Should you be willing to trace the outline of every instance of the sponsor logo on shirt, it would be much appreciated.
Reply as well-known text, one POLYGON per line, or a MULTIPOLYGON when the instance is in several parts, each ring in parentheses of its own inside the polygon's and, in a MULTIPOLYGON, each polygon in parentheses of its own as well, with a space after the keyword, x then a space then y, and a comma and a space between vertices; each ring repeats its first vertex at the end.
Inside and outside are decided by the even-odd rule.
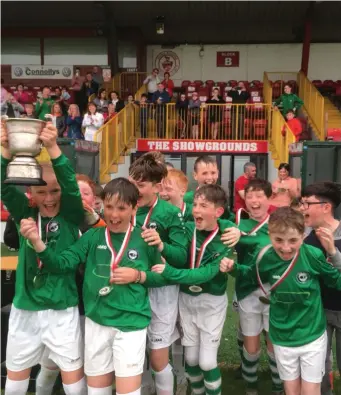
POLYGON ((155 229, 156 231, 157 227, 157 224, 154 222, 150 222, 147 226, 148 229, 155 229))
POLYGON ((310 277, 309 273, 305 272, 299 272, 296 276, 297 281, 300 283, 306 283, 310 278, 310 277))
POLYGON ((59 227, 59 226, 58 222, 54 221, 51 221, 48 226, 48 230, 49 232, 53 232, 53 233, 58 231, 59 227))
POLYGON ((136 250, 132 249, 128 251, 127 254, 129 259, 132 260, 136 260, 138 257, 138 252, 136 250))
POLYGON ((150 341, 153 343, 161 343, 163 341, 162 337, 158 337, 155 336, 151 337, 150 341))
POLYGON ((106 250, 107 248, 107 246, 105 245, 99 245, 98 244, 97 249, 101 249, 106 250))

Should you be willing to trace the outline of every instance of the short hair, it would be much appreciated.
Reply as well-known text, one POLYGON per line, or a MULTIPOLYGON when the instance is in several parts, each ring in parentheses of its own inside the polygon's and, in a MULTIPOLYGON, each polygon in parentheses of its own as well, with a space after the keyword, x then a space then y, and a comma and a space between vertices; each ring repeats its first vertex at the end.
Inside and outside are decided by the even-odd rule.
POLYGON ((95 196, 95 188, 96 184, 95 183, 91 178, 84 174, 76 174, 76 179, 78 183, 80 181, 85 183, 88 184, 92 191, 95 196))
POLYGON ((300 198, 296 197, 293 197, 290 204, 290 207, 296 209, 294 208, 298 209, 300 206, 300 198))
POLYGON ((166 71, 164 74, 164 76, 168 75, 170 78, 170 73, 166 71))
POLYGON ((103 91, 104 92, 107 90, 105 88, 101 88, 100 90, 99 88, 98 95, 99 99, 100 98, 103 91))
POLYGON ((148 98, 148 95, 144 93, 142 94, 141 95, 141 99, 143 97, 148 98))
POLYGON ((177 184, 179 186, 185 189, 185 191, 187 191, 188 185, 188 179, 186 175, 180 170, 174 168, 169 170, 166 178, 165 179, 165 180, 170 179, 174 180, 177 184))
POLYGON ((292 109, 288 109, 286 113, 286 115, 290 113, 294 114, 295 116, 295 111, 292 109))
POLYGON ((16 87, 18 88, 19 86, 23 86, 24 88, 24 84, 22 82, 18 82, 20 83, 17 83, 16 87))
POLYGON ((217 166, 217 162, 215 158, 215 157, 210 156, 206 155, 201 155, 195 160, 194 165, 194 171, 197 172, 199 163, 203 163, 207 165, 210 164, 217 166))
POLYGON ((258 178, 257 178, 250 180, 246 185, 244 189, 245 194, 252 191, 263 191, 267 198, 270 198, 272 195, 272 186, 270 182, 266 180, 258 178))
POLYGON ((155 183, 160 183, 167 175, 167 169, 165 164, 160 161, 156 160, 155 155, 151 152, 152 153, 147 153, 143 155, 134 162, 131 165, 129 169, 129 174, 134 180, 139 181, 146 182, 144 181, 155 183))
POLYGON ((50 86, 44 85, 42 89, 42 92, 44 89, 48 89, 51 90, 50 86))
POLYGON ((166 161, 165 164, 167 166, 172 168, 173 169, 174 169, 174 165, 170 162, 166 161))
POLYGON ((287 163, 280 163, 279 168, 278 166, 278 170, 285 169, 289 174, 291 169, 289 164, 287 163))
POLYGON ((114 93, 118 96, 116 97, 119 97, 119 95, 118 91, 113 90, 109 93, 109 97, 111 100, 111 94, 114 93))
POLYGON ((247 168, 252 167, 256 167, 256 165, 252 162, 248 162, 244 164, 243 169, 244 173, 246 172, 247 168))
POLYGON ((101 197, 103 201, 112 199, 115 196, 117 196, 118 200, 123 202, 133 207, 136 207, 139 196, 139 192, 136 186, 127 179, 122 177, 120 177, 110 181, 105 187, 102 193, 101 197))
POLYGON ((103 187, 101 185, 97 184, 95 184, 95 193, 94 193, 96 197, 98 197, 102 198, 103 191, 103 187))
POLYGON ((269 232, 270 234, 274 232, 279 233, 285 233, 289 229, 293 229, 297 230, 299 234, 304 234, 305 228, 304 217, 302 213, 290 207, 281 207, 272 213, 271 213, 268 224, 269 232))
POLYGON ((220 185, 214 184, 207 184, 209 185, 204 185, 198 188, 194 195, 194 200, 200 196, 204 197, 207 201, 213 203, 215 206, 224 208, 224 210, 227 203, 227 195, 225 191, 220 185))
POLYGON ((153 156, 154 159, 158 162, 163 163, 161 164, 166 164, 164 155, 159 151, 151 151, 149 152, 144 154, 139 158, 149 157, 149 155, 153 156))
POLYGON ((323 200, 327 201, 332 204, 334 210, 340 205, 341 201, 341 185, 330 181, 326 181, 324 182, 317 182, 309 185, 305 187, 302 191, 301 196, 306 197, 315 196, 319 201, 323 200))

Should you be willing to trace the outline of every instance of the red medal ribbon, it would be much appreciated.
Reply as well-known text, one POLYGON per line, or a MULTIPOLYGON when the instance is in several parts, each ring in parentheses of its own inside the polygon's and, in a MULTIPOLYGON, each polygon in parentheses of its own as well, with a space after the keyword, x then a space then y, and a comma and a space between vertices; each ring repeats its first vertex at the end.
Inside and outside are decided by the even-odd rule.
MULTIPOLYGON (((260 222, 252 229, 248 232, 245 232, 241 231, 241 234, 245 236, 250 236, 256 233, 259 229, 263 227, 263 225, 267 224, 269 220, 269 214, 260 222)), ((241 208, 237 211, 236 222, 237 226, 239 226, 242 212, 244 212, 250 215, 245 209, 241 208)))
MULTIPOLYGON (((142 227, 145 227, 148 223, 151 217, 153 210, 157 204, 158 202, 158 197, 156 197, 145 219, 142 227)), ((135 214, 132 219, 133 225, 136 226, 136 214, 135 214)))
POLYGON ((183 217, 185 214, 186 208, 186 204, 184 201, 182 204, 181 211, 183 217))
POLYGON ((196 260, 196 229, 195 227, 191 246, 190 263, 190 267, 191 269, 198 268, 200 265, 207 246, 214 238, 217 234, 219 230, 218 224, 216 227, 209 235, 205 240, 200 248, 199 253, 196 260))

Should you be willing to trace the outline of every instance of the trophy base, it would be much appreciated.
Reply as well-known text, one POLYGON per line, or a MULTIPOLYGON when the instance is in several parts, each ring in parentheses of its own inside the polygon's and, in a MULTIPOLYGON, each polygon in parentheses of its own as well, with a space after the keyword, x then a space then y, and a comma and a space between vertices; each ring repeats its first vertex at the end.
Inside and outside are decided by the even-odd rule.
POLYGON ((3 182, 6 184, 18 185, 29 186, 43 186, 47 185, 42 176, 42 168, 33 157, 25 156, 21 156, 17 155, 8 165, 6 173, 6 180, 3 182))
POLYGON ((42 179, 36 179, 21 177, 10 177, 12 178, 7 178, 4 182, 4 184, 16 185, 29 186, 45 186, 47 185, 45 181, 42 179))

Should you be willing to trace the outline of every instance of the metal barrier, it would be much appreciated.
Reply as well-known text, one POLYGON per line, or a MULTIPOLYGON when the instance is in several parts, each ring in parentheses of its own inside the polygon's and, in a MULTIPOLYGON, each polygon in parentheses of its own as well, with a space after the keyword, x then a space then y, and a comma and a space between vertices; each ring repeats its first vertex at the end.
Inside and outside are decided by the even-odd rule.
POLYGON ((146 78, 148 74, 147 72, 123 72, 114 77, 114 82, 115 90, 118 90, 120 98, 125 99, 130 94, 134 95, 142 86, 143 82, 146 78))
POLYGON ((292 89, 292 93, 293 93, 297 94, 298 74, 297 72, 265 72, 266 76, 269 82, 272 87, 272 98, 273 100, 279 97, 283 92, 285 84, 288 83, 291 85, 292 89))
POLYGON ((325 139, 325 121, 324 102, 324 98, 317 89, 311 82, 304 74, 302 71, 298 75, 299 96, 304 102, 304 106, 313 124, 316 133, 319 140, 324 141, 325 139))

